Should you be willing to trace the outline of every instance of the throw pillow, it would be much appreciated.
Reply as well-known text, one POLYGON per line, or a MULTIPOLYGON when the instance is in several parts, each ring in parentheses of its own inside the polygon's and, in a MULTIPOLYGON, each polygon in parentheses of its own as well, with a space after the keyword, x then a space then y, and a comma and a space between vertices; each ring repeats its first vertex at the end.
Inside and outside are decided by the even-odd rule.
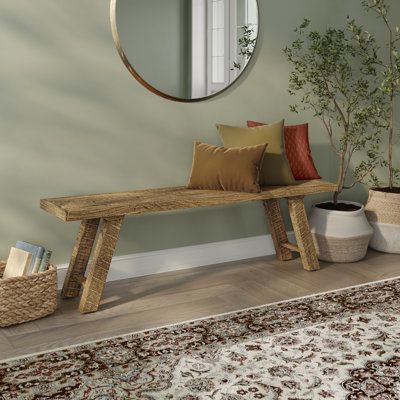
MULTIPOLYGON (((309 142, 308 123, 303 124, 287 126, 284 127, 284 138, 286 155, 294 177, 297 180, 306 180, 321 179, 321 178, 315 166, 313 159, 309 142)), ((247 121, 248 127, 259 127, 267 124, 251 121, 247 121)))
POLYGON ((231 126, 218 124, 217 127, 223 143, 225 147, 241 147, 255 145, 264 143, 268 143, 261 171, 260 182, 261 186, 276 186, 297 184, 293 176, 287 159, 285 155, 284 147, 283 130, 284 122, 283 120, 274 124, 251 128, 233 127, 231 126))
POLYGON ((266 143, 258 145, 239 148, 225 148, 198 142, 194 144, 194 152, 192 169, 190 178, 188 188, 193 189, 220 190, 257 193, 261 191, 259 181, 260 168, 262 163, 266 147, 266 143))

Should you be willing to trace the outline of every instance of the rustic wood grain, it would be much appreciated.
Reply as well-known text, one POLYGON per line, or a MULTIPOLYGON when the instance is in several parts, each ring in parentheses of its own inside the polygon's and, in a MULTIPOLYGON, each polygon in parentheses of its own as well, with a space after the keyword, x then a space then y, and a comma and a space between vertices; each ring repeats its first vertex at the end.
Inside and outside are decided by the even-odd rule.
POLYGON ((209 190, 190 190, 185 187, 139 190, 124 192, 90 195, 45 199, 41 200, 40 205, 42 209, 65 221, 69 221, 113 217, 121 215, 141 214, 214 206, 281 198, 300 196, 325 192, 334 192, 337 186, 332 183, 320 180, 302 182, 296 185, 279 187, 263 187, 261 193, 250 193, 209 190))
POLYGON ((288 242, 286 243, 284 243, 281 245, 285 248, 295 252, 300 253, 300 251, 299 247, 295 244, 288 242))
POLYGON ((106 281, 109 268, 115 249, 119 236, 120 229, 124 218, 124 216, 108 219, 104 219, 102 223, 98 240, 96 246, 93 259, 91 263, 88 275, 84 283, 84 287, 79 308, 82 313, 87 313, 97 311, 106 281))
POLYGON ((265 211, 269 225, 271 235, 274 245, 276 253, 277 258, 282 261, 287 261, 293 258, 291 251, 283 246, 283 244, 288 243, 288 238, 281 210, 278 199, 271 199, 269 200, 264 200, 264 205, 265 211))
MULTIPOLYGON (((106 280, 110 264, 118 238, 120 229, 124 216, 221 205, 263 200, 278 258, 283 261, 292 259, 291 250, 298 248, 288 246, 288 241, 278 199, 283 197, 289 198, 324 192, 331 192, 336 190, 336 185, 322 180, 305 181, 293 186, 273 187, 264 187, 260 193, 249 193, 207 190, 190 190, 185 187, 139 190, 124 192, 66 197, 41 200, 41 208, 64 221, 72 221, 79 220, 83 221, 78 235, 62 293, 63 297, 73 297, 78 296, 81 286, 84 286, 80 307, 82 313, 95 312, 98 308, 106 280), (88 277, 84 281, 84 275, 96 235, 100 218, 104 221, 96 247, 95 253, 88 277)), ((318 262, 313 261, 313 255, 315 251, 313 242, 308 241, 309 228, 304 209, 304 215, 296 202, 292 206, 293 211, 292 220, 294 224, 304 224, 294 229, 298 234, 298 240, 303 241, 299 246, 299 250, 305 263, 304 268, 310 270, 318 269, 318 262)))
POLYGON ((304 269, 311 271, 319 270, 320 267, 315 247, 311 233, 304 204, 303 197, 297 197, 295 198, 289 198, 288 201, 289 212, 291 217, 292 223, 300 253, 304 269))
POLYGON ((74 247, 62 291, 62 298, 68 298, 76 297, 79 295, 82 284, 82 282, 87 266, 96 236, 100 220, 101 219, 94 219, 90 220, 83 220, 81 223, 77 238, 74 247))

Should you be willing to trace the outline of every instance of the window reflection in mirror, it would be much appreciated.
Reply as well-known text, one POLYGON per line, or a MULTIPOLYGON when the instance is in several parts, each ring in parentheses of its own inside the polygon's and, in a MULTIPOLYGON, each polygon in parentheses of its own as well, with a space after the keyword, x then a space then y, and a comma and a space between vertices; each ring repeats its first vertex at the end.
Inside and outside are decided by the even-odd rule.
POLYGON ((257 0, 112 0, 111 7, 113 33, 122 58, 130 71, 149 89, 165 97, 184 100, 202 99, 217 94, 232 84, 242 73, 254 52, 258 33, 258 7, 257 0))

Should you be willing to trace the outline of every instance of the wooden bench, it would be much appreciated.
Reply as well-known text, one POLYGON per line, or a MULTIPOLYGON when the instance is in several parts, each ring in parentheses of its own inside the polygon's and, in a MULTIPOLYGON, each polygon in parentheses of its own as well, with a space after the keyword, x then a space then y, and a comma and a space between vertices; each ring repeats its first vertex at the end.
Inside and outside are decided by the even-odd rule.
POLYGON ((67 274, 62 291, 63 298, 78 297, 83 284, 83 291, 79 308, 82 313, 94 312, 98 309, 110 265, 119 236, 120 229, 125 216, 232 204, 256 201, 263 201, 278 259, 283 261, 292 259, 292 251, 300 252, 303 268, 309 271, 319 270, 319 265, 304 206, 303 198, 307 195, 318 193, 336 191, 336 185, 321 180, 303 182, 295 186, 277 187, 264 187, 261 193, 247 193, 201 190, 191 190, 181 187, 130 191, 126 192, 43 199, 40 203, 42 209, 65 221, 81 221, 80 227, 71 258, 67 274), (289 243, 278 200, 286 197, 297 242, 297 245, 289 243), (92 261, 86 279, 85 274, 100 222, 102 222, 92 261))

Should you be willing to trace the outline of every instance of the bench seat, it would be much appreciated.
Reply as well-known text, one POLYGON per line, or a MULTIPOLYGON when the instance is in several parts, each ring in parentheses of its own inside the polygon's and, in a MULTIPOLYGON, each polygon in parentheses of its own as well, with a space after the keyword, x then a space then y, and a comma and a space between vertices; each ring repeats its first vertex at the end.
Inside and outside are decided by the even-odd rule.
POLYGON ((185 187, 176 187, 140 190, 101 194, 42 199, 40 203, 42 209, 65 221, 75 221, 87 219, 104 218, 124 215, 141 214, 216 206, 289 197, 304 196, 312 194, 336 191, 336 185, 322 180, 314 180, 312 181, 305 181, 293 186, 273 186, 263 187, 261 193, 248 193, 213 190, 192 190, 185 187))
POLYGON ((62 292, 63 298, 78 297, 83 286, 83 291, 79 308, 82 313, 97 312, 105 285, 108 272, 118 239, 123 220, 126 216, 225 205, 258 201, 263 202, 278 260, 286 261, 292 259, 292 251, 300 253, 304 269, 314 271, 320 268, 308 222, 303 200, 306 195, 336 191, 337 185, 322 180, 302 181, 296 185, 263 187, 261 193, 248 193, 208 190, 192 190, 182 187, 138 190, 123 192, 76 196, 41 199, 40 204, 42 209, 64 221, 81 221, 80 227, 72 254, 62 292), (297 244, 289 243, 279 203, 280 198, 286 198, 296 238, 297 244), (85 274, 100 225, 100 230, 87 278, 85 274))

